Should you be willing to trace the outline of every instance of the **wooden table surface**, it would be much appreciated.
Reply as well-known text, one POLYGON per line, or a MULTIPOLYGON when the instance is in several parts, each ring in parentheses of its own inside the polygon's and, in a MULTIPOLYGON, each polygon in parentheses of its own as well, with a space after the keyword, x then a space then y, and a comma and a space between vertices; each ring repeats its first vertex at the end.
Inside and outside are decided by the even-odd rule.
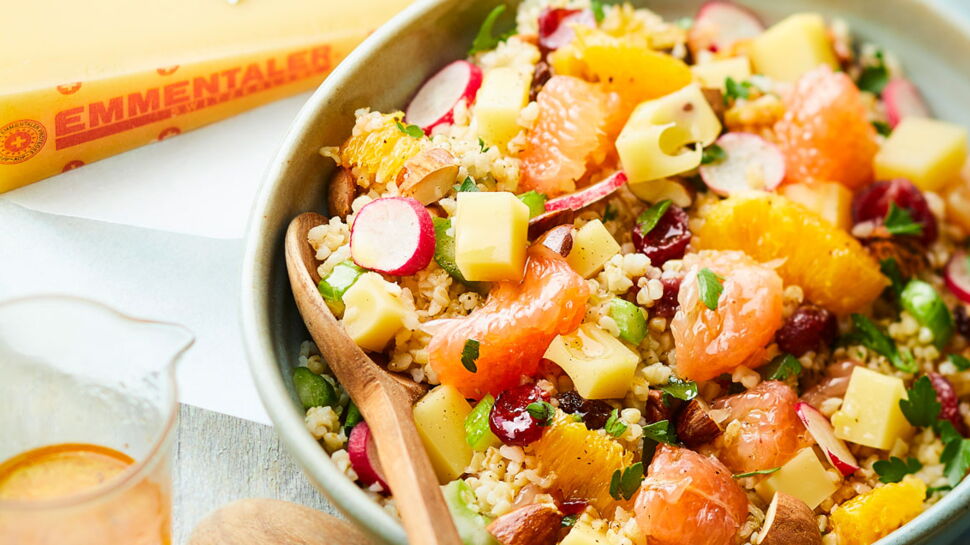
POLYGON ((287 500, 336 514, 325 498, 308 482, 302 471, 288 455, 272 427, 187 405, 181 405, 176 435, 173 475, 173 545, 185 545, 193 527, 208 513, 237 499, 259 497, 287 500))

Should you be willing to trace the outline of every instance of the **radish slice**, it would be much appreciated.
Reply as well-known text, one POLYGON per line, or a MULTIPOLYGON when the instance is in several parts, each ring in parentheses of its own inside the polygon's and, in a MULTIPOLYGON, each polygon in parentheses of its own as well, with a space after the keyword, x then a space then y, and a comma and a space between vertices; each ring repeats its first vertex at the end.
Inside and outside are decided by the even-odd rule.
POLYGON ((369 486, 376 482, 382 487, 385 492, 391 492, 383 476, 383 471, 378 457, 375 443, 372 438, 368 425, 362 421, 357 424, 351 431, 348 441, 347 450, 352 468, 358 476, 358 480, 365 486, 369 486))
POLYGON ((962 251, 954 254, 944 270, 944 280, 947 287, 955 296, 965 303, 970 304, 970 255, 962 251))
POLYGON ((735 3, 722 0, 712 0, 702 5, 688 34, 688 45, 694 54, 705 50, 714 52, 730 50, 731 46, 738 41, 756 37, 765 30, 765 26, 757 15, 748 9, 735 3))
POLYGON ((435 242, 433 223, 430 214, 420 202, 412 198, 389 197, 377 199, 365 205, 356 215, 351 230, 350 244, 351 256, 355 263, 364 268, 395 276, 409 275, 426 268, 434 254, 435 242))
POLYGON ((454 117, 454 109, 459 102, 463 100, 470 104, 474 99, 483 79, 482 71, 478 66, 463 60, 450 63, 429 79, 424 84, 411 101, 406 110, 405 118, 409 124, 419 125, 428 135, 434 127, 443 124, 452 124, 454 117))
POLYGON ((883 95, 888 120, 891 127, 895 127, 903 118, 912 116, 921 117, 930 117, 930 112, 917 87, 907 79, 900 77, 892 80, 884 88, 883 95))
POLYGON ((605 179, 576 192, 547 201, 545 205, 545 211, 550 211, 563 209, 578 210, 594 203, 610 195, 627 183, 627 177, 624 172, 619 171, 605 179))
POLYGON ((715 142, 726 154, 726 158, 719 162, 701 166, 699 171, 704 182, 711 190, 720 195, 725 196, 745 191, 756 190, 773 190, 781 183, 785 174, 785 162, 784 157, 777 147, 754 134, 732 132, 722 136, 715 142))
POLYGON ((538 34, 539 44, 543 49, 552 51, 571 43, 575 37, 574 25, 581 25, 591 27, 596 27, 596 20, 591 10, 585 10, 558 8, 545 8, 540 14, 538 21, 538 34))
POLYGON ((828 418, 806 402, 798 402, 795 407, 798 417, 824 452, 827 459, 843 476, 848 476, 859 469, 859 464, 844 442, 836 436, 833 428, 828 418))

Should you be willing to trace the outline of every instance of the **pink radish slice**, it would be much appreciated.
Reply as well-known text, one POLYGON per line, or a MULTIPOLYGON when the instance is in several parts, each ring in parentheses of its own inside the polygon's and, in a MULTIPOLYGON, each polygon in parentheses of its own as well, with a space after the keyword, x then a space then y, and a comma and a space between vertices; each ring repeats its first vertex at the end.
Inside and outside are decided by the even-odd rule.
POLYGON ((551 211, 565 209, 578 210, 594 203, 610 195, 627 183, 627 177, 624 172, 620 171, 615 173, 603 180, 576 192, 547 201, 545 205, 545 211, 551 211))
POLYGON ((538 37, 540 47, 551 52, 572 42, 575 37, 574 25, 581 25, 591 27, 596 27, 596 20, 591 10, 585 10, 558 8, 545 8, 540 14, 538 21, 538 37))
POLYGON ((351 465, 361 483, 367 487, 378 482, 385 492, 391 492, 383 476, 383 471, 378 457, 375 443, 372 438, 368 425, 362 421, 357 424, 351 431, 348 441, 347 449, 351 465))
POLYGON ((744 7, 731 2, 720 0, 712 0, 702 5, 688 34, 688 44, 694 53, 705 50, 714 52, 728 50, 737 41, 756 37, 765 30, 765 26, 755 13, 744 7))
POLYGON ((744 191, 757 190, 773 190, 781 183, 785 174, 785 162, 784 157, 777 147, 756 135, 748 133, 733 132, 721 136, 715 143, 727 154, 723 161, 700 166, 700 174, 703 180, 711 190, 720 195, 725 196, 744 191))
POLYGON ((351 229, 350 246, 352 260, 363 268, 397 276, 409 275, 426 268, 434 254, 435 240, 433 224, 430 214, 420 202, 412 198, 390 197, 377 199, 365 205, 356 215, 351 229))
POLYGON ((892 80, 885 86, 883 94, 888 120, 891 127, 895 127, 903 118, 912 116, 921 117, 930 117, 930 112, 917 87, 907 79, 900 77, 892 80))
POLYGON ((478 66, 460 59, 449 64, 425 82, 407 107, 405 118, 408 123, 417 125, 429 134, 433 128, 439 125, 452 123, 454 118, 454 109, 461 99, 471 104, 481 84, 483 76, 482 71, 478 66))
POLYGON ((956 297, 965 303, 970 304, 970 256, 965 252, 958 252, 954 254, 944 270, 944 280, 947 287, 956 297))
POLYGON ((823 414, 806 402, 798 402, 795 407, 798 417, 821 448, 829 462, 844 476, 848 476, 859 469, 859 464, 844 442, 836 436, 830 421, 823 414))

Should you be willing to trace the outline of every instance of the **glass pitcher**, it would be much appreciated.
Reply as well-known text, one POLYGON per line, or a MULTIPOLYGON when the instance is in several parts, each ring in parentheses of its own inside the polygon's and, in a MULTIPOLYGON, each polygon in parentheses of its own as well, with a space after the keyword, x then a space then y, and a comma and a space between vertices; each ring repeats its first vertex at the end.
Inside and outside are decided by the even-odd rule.
POLYGON ((6 487, 0 487, 0 545, 169 545, 171 540, 171 462, 173 430, 177 415, 174 363, 194 341, 190 332, 181 326, 130 318, 97 303, 73 297, 43 296, 0 302, 0 465, 7 459, 6 487), (61 466, 14 462, 36 455, 50 461, 64 449, 73 452, 83 446, 93 452, 112 452, 127 461, 114 472, 88 471, 76 489, 54 490, 75 480, 61 478, 48 468, 61 466))

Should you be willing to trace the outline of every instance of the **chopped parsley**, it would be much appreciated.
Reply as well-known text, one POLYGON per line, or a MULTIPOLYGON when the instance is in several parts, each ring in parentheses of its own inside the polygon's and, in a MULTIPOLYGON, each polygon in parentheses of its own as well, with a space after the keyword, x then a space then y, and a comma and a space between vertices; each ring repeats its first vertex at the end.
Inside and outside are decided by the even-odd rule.
POLYGON ((890 289, 897 299, 900 297, 905 286, 904 278, 897 262, 895 258, 890 257, 880 261, 880 266, 881 272, 891 281, 890 289))
POLYGON ((905 475, 915 473, 924 467, 916 458, 909 457, 906 461, 898 457, 893 456, 886 460, 879 460, 873 464, 873 469, 879 476, 879 480, 884 483, 896 483, 902 480, 905 475))
POLYGON ((672 204, 672 200, 666 199, 656 203, 639 215, 636 220, 642 235, 646 235, 653 230, 672 204))
POLYGON ((947 443, 939 460, 944 464, 944 474, 952 486, 957 486, 970 469, 970 439, 965 439, 959 437, 947 443))
POLYGON ((914 221, 909 211, 896 205, 896 202, 891 202, 884 223, 885 228, 893 235, 922 235, 923 231, 923 225, 914 221))
POLYGON ((886 334, 868 318, 860 314, 853 314, 852 319, 855 329, 850 339, 856 341, 868 348, 886 357, 896 368, 908 373, 915 373, 918 368, 911 353, 907 350, 900 351, 890 337, 886 334))
POLYGON ((676 444, 678 441, 676 434, 675 427, 669 420, 661 420, 642 427, 643 433, 643 447, 642 460, 651 460, 659 443, 676 444))
POLYGON ((753 471, 751 472, 736 474, 733 475, 733 478, 738 479, 750 477, 758 475, 766 475, 774 473, 780 470, 782 467, 777 467, 773 468, 753 471))
POLYGON ((716 310, 718 307, 718 302, 723 290, 723 278, 719 276, 708 268, 703 268, 697 274, 697 280, 701 299, 710 310, 716 310))
POLYGON ((562 518, 561 523, 561 527, 572 527, 576 522, 578 515, 572 514, 574 515, 567 515, 562 518))
POLYGON ((725 80, 725 91, 723 95, 724 105, 730 105, 731 101, 735 101, 738 99, 748 99, 750 95, 750 91, 754 86, 748 81, 739 82, 728 76, 725 80))
POLYGON ((461 363, 465 369, 472 373, 477 373, 477 366, 476 362, 480 354, 480 342, 473 339, 467 339, 463 347, 461 357, 461 363))
POLYGON ((467 176, 460 184, 453 186, 457 192, 476 192, 480 191, 476 182, 471 176, 467 176))
POLYGON ((961 371, 965 370, 970 369, 970 359, 967 358, 959 354, 949 354, 949 361, 961 371))
POLYGON ((698 395, 698 387, 696 382, 690 381, 685 381, 672 376, 666 385, 660 386, 659 389, 667 396, 681 400, 688 401, 694 398, 698 395))
POLYGON ((487 51, 493 49, 500 43, 509 37, 514 34, 514 30, 495 36, 493 33, 495 24, 498 19, 506 10, 506 5, 502 4, 497 6, 487 15, 474 39, 471 47, 468 53, 470 56, 480 52, 487 51))
POLYGON ((722 147, 716 144, 711 144, 711 145, 703 149, 702 155, 701 164, 705 165, 710 164, 719 163, 723 161, 727 158, 727 153, 722 147))
POLYGON ((416 125, 410 124, 406 126, 402 124, 399 120, 395 120, 395 124, 398 130, 403 133, 409 136, 420 139, 425 137, 425 132, 420 127, 416 125))
POLYGON ((783 381, 792 376, 798 376, 802 371, 802 366, 798 360, 792 354, 785 354, 774 359, 766 369, 767 373, 767 380, 778 380, 783 381))
POLYGON ((630 500, 639 488, 644 478, 644 470, 642 462, 638 462, 622 470, 616 469, 612 476, 609 489, 610 496, 617 500, 630 500))
POLYGON ((936 392, 929 378, 924 375, 914 382, 912 387, 906 391, 908 399, 900 399, 899 405, 904 415, 913 426, 927 427, 935 426, 941 410, 941 404, 938 400, 936 392))
POLYGON ((591 10, 597 23, 600 23, 605 17, 604 4, 603 0, 591 0, 591 10))
POLYGON ((481 153, 487 152, 490 148, 490 147, 486 145, 482 138, 478 137, 478 141, 481 153))
POLYGON ((873 121, 872 124, 878 134, 882 136, 887 137, 891 134, 892 130, 891 126, 887 123, 882 121, 873 121))
POLYGON ((620 437, 625 433, 628 427, 619 417, 619 413, 617 409, 613 409, 604 427, 606 433, 614 437, 620 437))
POLYGON ((551 424, 555 415, 556 408, 546 401, 532 402, 526 408, 527 412, 542 426, 547 426, 551 424))
POLYGON ((607 203, 604 210, 603 215, 603 221, 605 222, 614 220, 618 217, 618 212, 616 208, 611 205, 613 204, 607 203))
POLYGON ((876 52, 875 57, 875 63, 864 66, 856 84, 860 90, 867 91, 877 95, 881 94, 889 80, 889 73, 886 66, 883 52, 881 50, 876 52))

